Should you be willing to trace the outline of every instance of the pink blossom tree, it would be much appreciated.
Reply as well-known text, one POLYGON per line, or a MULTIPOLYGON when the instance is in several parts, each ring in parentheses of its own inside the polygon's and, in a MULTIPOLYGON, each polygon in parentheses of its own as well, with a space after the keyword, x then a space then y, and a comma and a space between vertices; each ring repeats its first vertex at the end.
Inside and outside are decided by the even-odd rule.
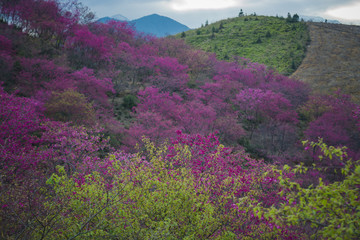
POLYGON ((108 63, 111 56, 111 51, 110 53, 111 45, 111 41, 104 36, 100 36, 93 33, 89 30, 87 26, 79 26, 75 31, 73 36, 69 36, 66 41, 65 47, 68 52, 68 58, 72 66, 76 69, 80 69, 84 67, 93 68, 100 68, 108 63))
POLYGON ((1 180, 0 189, 3 194, 0 196, 1 232, 9 236, 16 236, 22 232, 31 232, 32 226, 40 219, 46 215, 43 204, 50 192, 46 193, 47 189, 46 180, 55 170, 56 165, 63 165, 70 174, 75 171, 82 173, 94 170, 100 160, 101 153, 109 147, 106 139, 102 137, 99 129, 94 129, 71 126, 67 123, 49 121, 42 114, 44 104, 31 98, 17 97, 15 95, 6 93, 0 87, 0 151, 1 157, 0 168, 1 180))
POLYGON ((244 125, 244 128, 248 131, 250 144, 254 146, 247 146, 249 147, 258 146, 254 149, 261 149, 265 157, 270 154, 276 154, 283 153, 286 151, 296 143, 296 134, 295 127, 298 122, 298 117, 290 102, 279 93, 275 93, 269 90, 252 89, 248 88, 240 91, 236 96, 235 104, 239 110, 239 118, 244 125))
POLYGON ((334 96, 316 96, 310 99, 301 109, 302 113, 306 118, 308 122, 307 128, 304 132, 306 137, 310 140, 316 141, 318 138, 322 138, 327 145, 338 146, 345 146, 349 147, 348 153, 353 157, 358 156, 359 152, 359 132, 357 127, 358 121, 353 117, 353 113, 358 107, 355 103, 351 102, 350 97, 345 95, 338 94, 334 96))

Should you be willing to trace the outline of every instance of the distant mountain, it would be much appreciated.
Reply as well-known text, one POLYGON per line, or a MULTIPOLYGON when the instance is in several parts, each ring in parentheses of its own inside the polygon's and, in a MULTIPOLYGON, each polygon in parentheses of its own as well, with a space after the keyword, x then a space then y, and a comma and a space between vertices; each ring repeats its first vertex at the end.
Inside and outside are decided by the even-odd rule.
POLYGON ((120 14, 116 14, 116 15, 111 16, 111 18, 116 20, 123 21, 130 21, 128 18, 120 14))
POLYGON ((153 35, 157 37, 164 37, 170 35, 174 35, 178 33, 183 32, 190 30, 190 28, 168 17, 162 16, 155 14, 150 15, 137 19, 131 21, 127 18, 120 14, 118 14, 111 17, 104 17, 97 20, 97 22, 106 23, 112 20, 119 21, 126 21, 135 27, 136 31, 145 33, 153 35))
MULTIPOLYGON (((323 18, 318 16, 307 16, 299 15, 300 19, 302 19, 307 22, 325 22, 326 19, 323 18)), ((327 19, 327 22, 330 23, 340 24, 342 23, 337 20, 331 20, 327 19)))
POLYGON ((190 30, 190 28, 170 18, 156 14, 152 14, 138 19, 131 21, 132 24, 133 22, 135 27, 138 32, 143 32, 145 33, 154 35, 158 37, 164 37, 169 35, 173 35, 178 33, 190 30))
POLYGON ((120 21, 116 19, 111 17, 102 17, 104 18, 100 18, 95 21, 97 22, 106 23, 110 21, 114 21, 112 20, 116 21, 120 21))

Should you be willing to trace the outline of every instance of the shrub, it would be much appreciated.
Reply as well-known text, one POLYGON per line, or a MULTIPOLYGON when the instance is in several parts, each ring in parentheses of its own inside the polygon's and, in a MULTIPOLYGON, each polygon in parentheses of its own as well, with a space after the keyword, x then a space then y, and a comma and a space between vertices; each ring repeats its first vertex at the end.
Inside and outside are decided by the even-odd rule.
MULTIPOLYGON (((263 215, 267 218, 271 218, 276 219, 278 223, 283 222, 293 225, 310 225, 313 229, 313 237, 318 238, 319 236, 323 239, 356 239, 360 234, 360 217, 359 213, 360 203, 359 198, 360 168, 359 161, 354 162, 350 159, 346 159, 346 153, 343 148, 329 147, 321 141, 319 142, 311 142, 309 146, 321 148, 322 153, 321 157, 331 159, 336 157, 341 159, 344 163, 341 171, 345 178, 343 181, 339 181, 326 185, 320 177, 318 187, 311 186, 307 188, 303 188, 297 183, 292 182, 287 178, 280 175, 278 179, 284 190, 287 189, 291 191, 287 196, 287 204, 284 204, 279 208, 272 207, 263 215)), ((309 169, 299 166, 291 171, 297 173, 305 172, 309 169)), ((281 173, 289 171, 289 167, 285 165, 281 173)))
POLYGON ((53 92, 52 96, 49 101, 45 105, 45 114, 50 118, 57 121, 67 122, 71 122, 76 125, 93 125, 95 122, 95 112, 91 104, 87 102, 86 97, 82 94, 74 90, 70 89, 63 92, 53 92))
POLYGON ((123 99, 123 104, 122 104, 125 108, 130 110, 134 108, 132 107, 136 107, 139 101, 139 100, 136 96, 129 94, 130 95, 126 95, 123 99))
POLYGON ((103 175, 97 172, 82 176, 75 174, 71 176, 66 175, 62 167, 58 167, 58 173, 54 175, 46 182, 54 188, 55 194, 53 199, 45 204, 49 212, 55 213, 48 218, 54 219, 54 225, 49 230, 47 235, 54 239, 74 238, 80 236, 93 238, 106 237, 118 237, 126 239, 193 239, 198 238, 205 239, 215 232, 217 220, 213 217, 214 208, 209 202, 209 197, 206 191, 194 191, 195 179, 190 170, 185 168, 171 169, 161 157, 162 150, 158 149, 149 162, 134 156, 127 159, 118 159, 113 155, 109 157, 108 175, 103 175), (58 209, 61 202, 60 212, 53 211, 58 209))

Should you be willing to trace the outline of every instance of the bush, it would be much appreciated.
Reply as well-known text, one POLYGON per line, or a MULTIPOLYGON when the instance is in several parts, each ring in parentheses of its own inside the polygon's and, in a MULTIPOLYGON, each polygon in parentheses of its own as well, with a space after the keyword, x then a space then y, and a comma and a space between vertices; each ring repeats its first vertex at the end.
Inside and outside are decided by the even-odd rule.
POLYGON ((45 105, 46 110, 45 111, 46 115, 50 118, 57 121, 67 122, 71 122, 76 125, 93 125, 95 122, 95 112, 91 103, 88 103, 86 97, 82 94, 74 90, 70 89, 63 92, 54 92, 49 101, 45 105))
MULTIPOLYGON (((360 168, 359 161, 353 162, 351 159, 346 161, 346 156, 345 147, 341 148, 329 147, 320 140, 318 143, 311 142, 308 146, 321 148, 322 153, 322 157, 330 159, 338 157, 344 162, 344 166, 341 171, 345 178, 343 181, 338 181, 331 184, 325 184, 319 177, 319 183, 317 187, 310 186, 306 188, 301 187, 298 183, 291 182, 285 177, 279 176, 278 179, 284 190, 290 190, 290 193, 286 195, 287 200, 287 204, 283 204, 280 208, 271 207, 269 211, 265 213, 265 217, 269 218, 277 219, 278 223, 283 222, 293 225, 310 225, 313 229, 313 236, 316 240, 320 236, 321 239, 357 239, 360 235, 360 216, 359 212, 360 206, 359 196, 360 174, 360 168)), ((305 172, 309 169, 299 166, 291 171, 297 173, 305 172)), ((285 165, 281 173, 289 171, 289 167, 285 165)))
POLYGON ((71 239, 80 236, 95 239, 102 237, 108 238, 110 236, 123 239, 193 239, 197 238, 206 239, 217 230, 216 225, 217 221, 214 217, 214 207, 209 201, 209 196, 203 189, 193 190, 196 184, 194 175, 187 168, 170 169, 160 156, 163 152, 159 149, 151 158, 150 163, 142 158, 136 156, 125 159, 116 159, 115 155, 110 156, 108 160, 109 166, 105 175, 96 172, 83 176, 78 175, 68 176, 62 167, 58 167, 58 173, 54 175, 46 182, 54 188, 55 194, 52 199, 45 204, 48 212, 55 213, 48 218, 53 219, 55 224, 48 229, 47 235, 54 239, 71 239), (58 203, 62 206, 59 213, 58 203))
POLYGON ((137 106, 137 105, 139 101, 137 97, 137 96, 129 94, 130 95, 126 95, 123 100, 123 104, 122 104, 125 108, 130 110, 134 107, 137 106))

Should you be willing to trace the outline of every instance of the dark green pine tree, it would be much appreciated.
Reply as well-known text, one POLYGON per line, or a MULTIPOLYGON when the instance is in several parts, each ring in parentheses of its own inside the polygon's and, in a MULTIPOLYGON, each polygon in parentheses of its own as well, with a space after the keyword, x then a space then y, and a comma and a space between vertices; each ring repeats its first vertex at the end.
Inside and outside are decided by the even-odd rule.
POLYGON ((238 16, 240 17, 244 16, 243 10, 241 8, 238 16))

